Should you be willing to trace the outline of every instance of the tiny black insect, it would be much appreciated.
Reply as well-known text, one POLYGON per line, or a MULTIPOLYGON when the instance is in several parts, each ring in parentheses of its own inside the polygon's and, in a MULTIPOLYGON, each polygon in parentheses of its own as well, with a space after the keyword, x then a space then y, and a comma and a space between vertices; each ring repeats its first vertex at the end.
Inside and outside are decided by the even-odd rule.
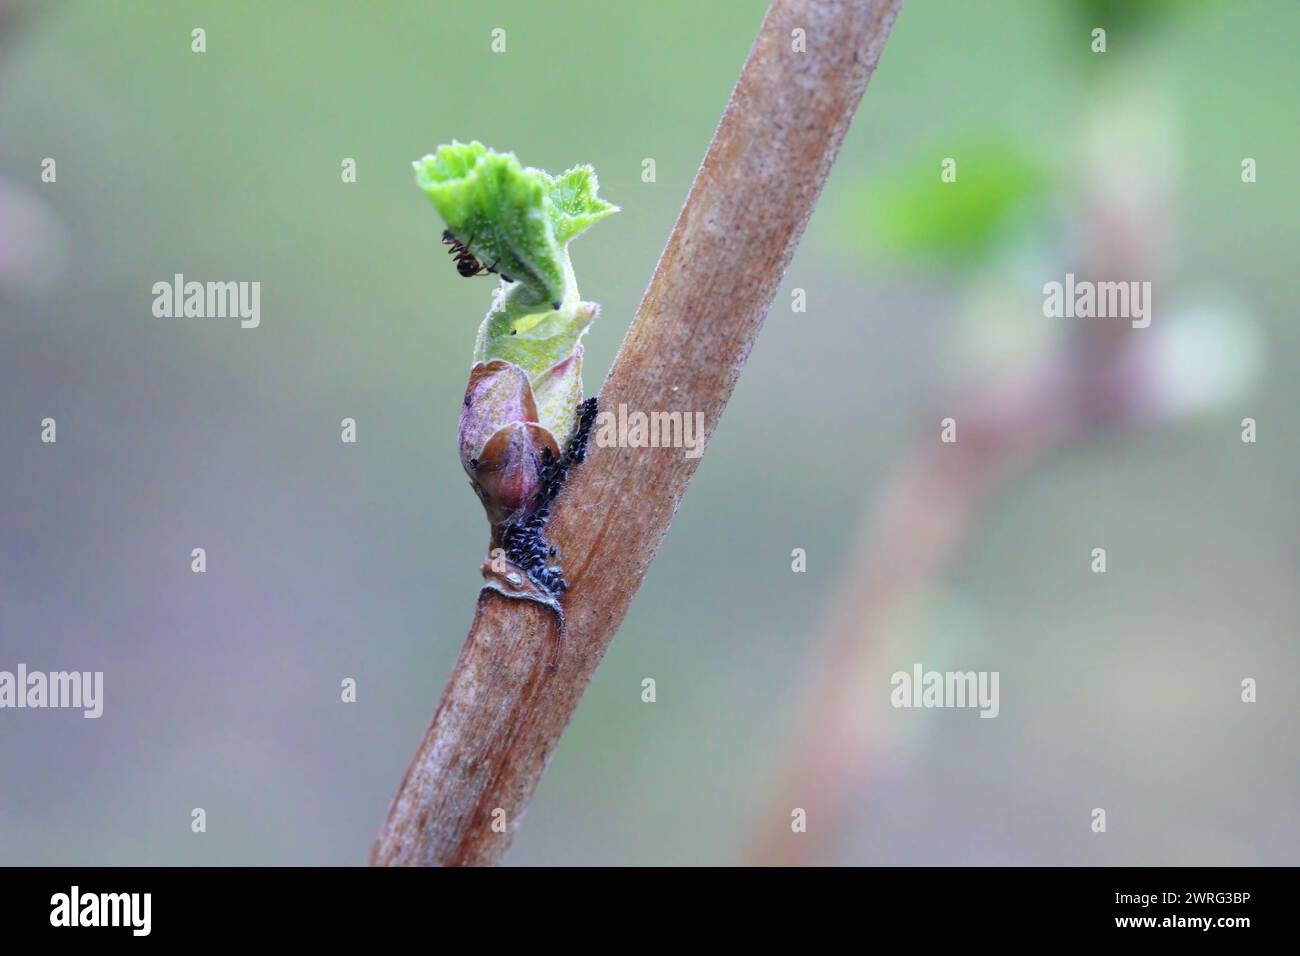
POLYGON ((509 282, 514 281, 503 273, 498 273, 495 263, 487 266, 483 265, 471 251, 469 247, 473 241, 472 235, 468 243, 461 243, 448 228, 442 235, 442 243, 450 246, 449 255, 454 257, 458 273, 463 277, 469 278, 485 273, 499 274, 504 281, 509 282))
MULTIPOLYGON (((462 244, 449 229, 442 233, 442 242, 450 247, 449 254, 454 257, 457 270, 461 276, 468 278, 479 275, 488 270, 483 266, 469 249, 469 244, 462 244)), ((469 243, 473 241, 472 235, 469 243)))

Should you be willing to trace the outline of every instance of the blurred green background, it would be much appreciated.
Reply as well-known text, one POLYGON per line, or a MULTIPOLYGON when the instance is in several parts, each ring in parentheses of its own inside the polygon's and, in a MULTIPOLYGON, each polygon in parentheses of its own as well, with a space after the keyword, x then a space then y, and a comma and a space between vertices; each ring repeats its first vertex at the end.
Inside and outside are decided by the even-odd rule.
MULTIPOLYGON (((445 140, 475 138, 553 172, 589 161, 621 212, 572 247, 583 295, 604 307, 587 340, 586 387, 595 392, 625 332, 760 23, 765 3, 56 3, 10 7, 0 31, 0 263, 0 668, 104 670, 106 714, 96 722, 59 710, 0 712, 0 863, 360 864, 429 718, 470 622, 487 527, 454 453, 457 410, 491 281, 461 281, 436 241, 443 225, 413 183, 410 162, 445 140), (179 271, 188 278, 262 281, 262 324, 153 318, 151 285, 179 271), (43 417, 58 419, 58 444, 38 442, 43 417), (190 548, 207 548, 208 573, 190 573, 190 548), (357 419, 357 445, 339 442, 341 418, 357 419), (342 678, 358 680, 358 702, 339 703, 342 678), (190 833, 192 807, 207 810, 208 833, 190 833), (206 29, 207 53, 191 53, 191 28, 206 29), (57 183, 40 182, 42 158, 57 160, 57 183), (494 27, 507 30, 507 53, 489 51, 494 27), (343 158, 357 160, 357 183, 340 182, 343 158), (655 159, 657 182, 641 182, 642 159, 655 159)), ((1066 321, 1042 318, 1040 285, 1073 270, 1070 221, 1094 159, 1122 148, 1085 148, 1087 124, 1138 89, 1162 132, 1155 179, 1170 190, 1152 333, 1180 300, 1221 315, 1201 370, 1243 365, 1233 388, 1190 415, 1051 459, 983 515, 959 562, 932 586, 924 633, 898 633, 860 689, 888 746, 833 820, 823 860, 840 863, 1233 864, 1297 863, 1298 502, 1296 269, 1300 205, 1293 175, 1300 19, 1292 2, 1197 3, 1134 19, 1109 3, 907 1, 763 333, 655 564, 553 760, 506 863, 736 863, 790 818, 770 808, 816 667, 811 652, 865 516, 900 454, 935 437, 972 382, 995 380, 1032 361, 1066 321), (1035 226, 980 223, 982 204, 924 230, 941 159, 974 142, 992 170, 1025 167, 1007 193, 1033 197, 1035 226), (881 710, 890 672, 912 665, 1001 671, 1001 716, 881 710), (1091 26, 1108 26, 1108 53, 1088 54, 1091 26), (1258 704, 1239 703, 1241 677, 1260 681, 1258 704), (1111 815, 1104 839, 1087 828, 1093 806, 1111 815), (1107 547, 1108 574, 1088 573, 1089 552, 1107 547), (1260 422, 1257 445, 1239 441, 1244 416, 1260 422), (1258 160, 1258 183, 1240 182, 1245 156, 1258 160), (794 547, 807 549, 808 573, 790 572, 794 547), (658 702, 641 702, 642 678, 656 678, 658 702), (806 290, 807 312, 791 311, 793 289, 806 290)))

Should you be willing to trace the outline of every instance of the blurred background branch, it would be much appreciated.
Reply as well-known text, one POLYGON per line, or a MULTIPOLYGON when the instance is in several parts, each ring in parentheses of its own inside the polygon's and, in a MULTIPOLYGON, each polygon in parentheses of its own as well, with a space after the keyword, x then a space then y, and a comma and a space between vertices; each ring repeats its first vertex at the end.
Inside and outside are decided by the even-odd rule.
MULTIPOLYGON (((1128 68, 1139 54, 1126 49, 1118 83, 1113 73, 1085 81, 1078 111, 1084 121, 1074 179, 1054 194, 1047 169, 1024 141, 984 133, 905 163, 902 182, 867 189, 862 212, 874 249, 963 275, 999 276, 1001 291, 981 289, 975 321, 1023 326, 1028 320, 1057 325, 1012 360, 1000 360, 931 419, 932 430, 899 456, 861 524, 858 541, 812 649, 796 723, 771 774, 775 784, 746 858, 761 865, 811 864, 832 859, 836 836, 851 829, 875 761, 890 747, 872 704, 887 697, 890 674, 928 658, 918 609, 939 595, 995 508, 1049 462, 1093 446, 1114 453, 1134 429, 1184 423, 1241 396, 1260 372, 1261 350, 1255 321, 1236 311, 1180 313, 1168 258, 1176 240, 1175 197, 1178 186, 1178 125, 1160 79, 1128 68), (1159 322, 1135 329, 1126 318, 1046 319, 1037 309, 1028 275, 1060 280, 1067 271, 1092 282, 1146 280, 1159 290, 1159 322), (941 183, 938 155, 956 158, 957 181, 941 183), (811 820, 806 833, 778 824, 802 808, 811 820), (956 442, 941 443, 940 419, 955 420, 956 442)), ((1109 18, 1080 1, 1081 21, 1114 26, 1133 10, 1113 9, 1109 18)), ((1143 30, 1173 8, 1140 10, 1143 30)), ((957 660, 975 651, 957 645, 957 660)))

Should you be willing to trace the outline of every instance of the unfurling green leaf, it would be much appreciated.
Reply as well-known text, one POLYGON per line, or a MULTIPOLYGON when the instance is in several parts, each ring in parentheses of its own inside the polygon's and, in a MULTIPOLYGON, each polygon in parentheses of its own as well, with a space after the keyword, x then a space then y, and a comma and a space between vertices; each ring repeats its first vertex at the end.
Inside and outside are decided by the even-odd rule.
POLYGON ((497 153, 478 142, 452 143, 414 163, 417 183, 432 200, 453 236, 467 247, 479 261, 521 286, 533 304, 547 303, 555 307, 577 296, 566 246, 569 241, 597 220, 617 211, 617 207, 596 197, 599 182, 590 166, 577 166, 558 178, 531 167, 522 167, 514 153, 497 153))
POLYGON ((571 168, 563 176, 549 179, 550 210, 558 242, 566 243, 597 221, 617 211, 618 207, 597 197, 598 180, 593 168, 588 165, 571 168))

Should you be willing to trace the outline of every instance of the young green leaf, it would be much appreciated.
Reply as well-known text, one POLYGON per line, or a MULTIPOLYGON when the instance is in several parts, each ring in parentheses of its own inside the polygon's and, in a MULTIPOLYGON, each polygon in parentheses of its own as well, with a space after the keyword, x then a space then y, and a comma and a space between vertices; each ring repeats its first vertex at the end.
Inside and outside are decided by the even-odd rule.
POLYGON ((597 221, 617 211, 618 207, 597 197, 598 180, 594 169, 588 165, 571 168, 563 176, 549 179, 550 210, 558 242, 566 243, 597 221))
POLYGON ((514 153, 497 153, 478 142, 452 143, 414 163, 418 185, 430 198, 455 238, 465 245, 479 261, 521 286, 531 304, 548 303, 557 308, 567 300, 577 301, 566 245, 569 241, 593 223, 616 211, 617 207, 597 197, 598 180, 591 166, 578 166, 557 178, 531 167, 522 167, 514 153))

